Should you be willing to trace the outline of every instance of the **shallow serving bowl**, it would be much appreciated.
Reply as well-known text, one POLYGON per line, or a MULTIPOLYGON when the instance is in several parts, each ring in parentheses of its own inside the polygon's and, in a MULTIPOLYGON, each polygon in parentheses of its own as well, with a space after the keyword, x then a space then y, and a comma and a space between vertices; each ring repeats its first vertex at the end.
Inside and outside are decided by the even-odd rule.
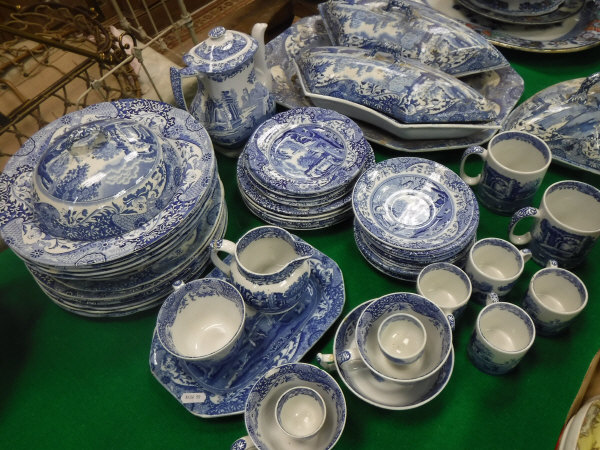
POLYGON ((169 142, 147 127, 132 120, 102 119, 94 122, 83 124, 68 132, 43 154, 34 170, 32 179, 34 204, 34 210, 41 227, 54 236, 83 241, 91 241, 124 234, 137 228, 157 215, 169 203, 180 183, 181 162, 179 156, 169 142))

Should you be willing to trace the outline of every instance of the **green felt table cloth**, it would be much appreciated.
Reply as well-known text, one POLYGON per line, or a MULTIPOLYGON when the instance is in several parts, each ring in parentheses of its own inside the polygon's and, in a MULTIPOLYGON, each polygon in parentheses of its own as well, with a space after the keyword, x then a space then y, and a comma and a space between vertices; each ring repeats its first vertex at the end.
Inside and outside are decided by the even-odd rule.
MULTIPOLYGON (((0 335, 3 351, 0 360, 0 449, 58 448, 63 449, 161 448, 180 449, 225 449, 246 432, 242 415, 211 419, 193 416, 155 380, 149 369, 149 348, 158 309, 119 319, 91 319, 70 314, 52 303, 40 290, 22 262, 9 249, 0 254, 0 335)), ((387 411, 363 402, 340 383, 347 401, 347 422, 337 448, 348 449, 406 448, 411 449, 551 449, 555 445, 570 406, 590 362, 600 346, 600 245, 596 245, 585 263, 573 270, 588 286, 589 305, 569 331, 554 338, 539 337, 515 371, 503 376, 489 376, 477 370, 467 358, 466 347, 480 306, 472 303, 457 324, 454 340, 456 359, 453 374, 445 390, 430 403, 409 411, 387 411)), ((316 364, 317 352, 331 352, 334 334, 341 319, 354 307, 366 301, 392 292, 415 291, 414 283, 398 281, 380 274, 362 258, 354 243, 351 221, 323 230, 295 233, 336 261, 344 274, 346 301, 340 318, 301 361, 316 364)), ((501 50, 526 82, 521 102, 547 86, 600 71, 600 47, 572 54, 539 54, 501 50)), ((238 192, 235 177, 235 159, 218 155, 219 174, 225 186, 230 219, 225 237, 235 241, 248 229, 264 224, 246 209, 238 192)), ((546 186, 559 180, 576 178, 600 188, 600 176, 553 163, 535 200, 536 207, 546 186)), ((509 217, 496 216, 482 207, 478 238, 494 236, 506 239, 509 217)), ((531 276, 541 267, 531 260, 507 300, 520 304, 531 276)), ((462 149, 418 154, 458 170, 462 149)), ((377 161, 406 154, 375 146, 377 161)))

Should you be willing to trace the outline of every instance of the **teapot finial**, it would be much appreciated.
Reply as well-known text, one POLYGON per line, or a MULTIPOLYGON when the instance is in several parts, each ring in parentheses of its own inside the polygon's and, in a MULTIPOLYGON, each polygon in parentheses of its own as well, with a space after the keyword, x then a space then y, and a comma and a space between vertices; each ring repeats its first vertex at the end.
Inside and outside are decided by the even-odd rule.
POLYGON ((253 27, 251 33, 252 37, 258 42, 258 48, 255 57, 255 69, 259 79, 266 87, 270 92, 272 89, 272 79, 270 71, 266 63, 265 53, 264 36, 267 25, 266 23, 256 23, 253 27))

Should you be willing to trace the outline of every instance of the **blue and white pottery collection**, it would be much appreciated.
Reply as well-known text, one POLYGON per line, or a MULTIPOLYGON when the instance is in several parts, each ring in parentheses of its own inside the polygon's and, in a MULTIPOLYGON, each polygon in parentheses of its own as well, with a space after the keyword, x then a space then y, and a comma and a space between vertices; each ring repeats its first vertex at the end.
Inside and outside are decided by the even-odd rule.
POLYGON ((293 109, 277 114, 259 126, 250 138, 238 160, 237 178, 241 196, 248 208, 256 215, 268 223, 290 229, 311 229, 324 228, 348 219, 351 215, 351 193, 356 180, 366 169, 374 164, 374 153, 357 124, 347 117, 334 111, 313 107, 293 109))
POLYGON ((318 6, 321 16, 301 19, 265 47, 265 24, 255 24, 251 36, 218 26, 184 56, 184 69, 171 68, 171 84, 179 109, 158 101, 129 99, 97 104, 61 117, 34 134, 10 160, 0 175, 0 234, 54 303, 75 314, 93 317, 121 317, 160 306, 150 348, 150 373, 189 413, 206 418, 243 414, 248 435, 233 442, 231 449, 329 449, 337 443, 346 423, 346 401, 336 379, 317 367, 299 362, 341 316, 346 298, 343 275, 336 262, 288 230, 317 230, 349 220, 358 252, 375 269, 396 280, 416 282, 416 293, 396 292, 363 303, 351 310, 337 327, 332 354, 317 354, 322 367, 335 371, 347 389, 367 403, 388 410, 407 410, 429 403, 443 391, 453 373, 455 316, 462 315, 471 297, 483 303, 465 352, 480 371, 498 376, 515 368, 540 334, 554 336, 569 326, 587 305, 587 287, 568 269, 582 263, 600 234, 600 190, 574 179, 555 183, 545 191, 539 209, 530 205, 552 159, 598 174, 598 75, 554 85, 513 110, 523 91, 523 80, 491 42, 535 52, 570 51, 598 45, 600 36, 596 29, 584 34, 581 27, 600 17, 598 2, 578 0, 455 0, 444 5, 438 0, 328 0, 318 6), (235 175, 240 197, 248 210, 267 224, 250 229, 235 241, 226 240, 228 213, 213 146, 240 149, 235 175), (411 152, 465 148, 459 175, 440 163, 413 155, 377 159, 367 139, 389 148, 411 152), (493 236, 478 241, 479 205, 470 185, 478 184, 480 201, 498 215, 514 213, 509 226, 509 242, 493 236), (513 288, 531 255, 537 263, 550 265, 533 275, 522 307, 497 300, 513 288), (502 31, 512 16, 514 27, 555 23, 560 37, 533 41, 502 31), (188 110, 181 85, 184 77, 196 77, 198 91, 188 110), (470 177, 463 166, 471 154, 485 159, 482 175, 470 177), (514 233, 518 221, 534 216, 532 231, 521 236, 514 233), (275 114, 275 101, 288 110, 275 114))
POLYGON ((93 105, 61 117, 34 134, 10 160, 0 177, 3 207, 0 216, 2 238, 24 262, 44 292, 59 306, 76 314, 99 317, 128 315, 159 305, 169 293, 174 280, 191 280, 207 269, 210 241, 224 235, 227 221, 227 212, 211 140, 202 126, 188 113, 166 104, 149 100, 130 99, 93 105), (139 179, 122 175, 122 168, 130 166, 139 179))
POLYGON ((275 103, 270 94, 272 83, 271 75, 266 66, 264 48, 264 34, 267 24, 256 24, 253 28, 251 36, 219 26, 211 30, 207 39, 194 47, 183 57, 186 67, 182 69, 171 68, 171 81, 173 93, 179 108, 188 110, 182 87, 182 77, 197 77, 198 89, 190 108, 191 114, 206 128, 214 143, 225 148, 241 147, 257 126, 272 115, 275 110, 275 103))
POLYGON ((479 221, 479 209, 473 192, 456 174, 441 164, 423 158, 411 157, 389 158, 366 170, 358 180, 353 191, 352 204, 355 215, 354 229, 357 246, 368 262, 381 271, 396 278, 415 281, 421 269, 432 262, 443 261, 462 265, 467 252, 473 242, 479 221))

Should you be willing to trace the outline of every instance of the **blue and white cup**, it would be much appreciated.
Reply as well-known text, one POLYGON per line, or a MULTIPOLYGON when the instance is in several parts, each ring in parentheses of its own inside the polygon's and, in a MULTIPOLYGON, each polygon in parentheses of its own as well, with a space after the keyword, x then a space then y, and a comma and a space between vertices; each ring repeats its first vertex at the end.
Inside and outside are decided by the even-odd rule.
POLYGON ((566 329, 585 308, 588 300, 588 294, 585 284, 573 273, 565 269, 558 267, 555 261, 550 261, 547 266, 534 274, 529 284, 529 288, 523 303, 523 307, 531 317, 535 324, 537 332, 541 335, 548 336, 556 335, 566 329))
POLYGON ((326 407, 325 402, 321 395, 316 390, 306 386, 294 386, 282 394, 277 401, 275 409, 276 422, 283 432, 292 438, 298 440, 302 440, 307 439, 313 436, 323 427, 326 417, 326 407))
POLYGON ((493 375, 499 375, 504 374, 514 369, 532 346, 536 335, 535 326, 530 316, 521 308, 511 303, 505 302, 491 302, 481 310, 477 318, 467 349, 468 356, 474 365, 482 372, 493 375))
POLYGON ((536 136, 522 131, 507 131, 498 134, 491 139, 486 149, 480 146, 469 147, 462 155, 460 169, 460 177, 471 186, 477 186, 477 192, 480 202, 490 210, 498 214, 510 215, 520 208, 531 204, 532 200, 541 184, 552 159, 551 151, 546 143, 536 136), (484 161, 482 172, 475 176, 466 175, 465 164, 470 155, 476 155, 484 161))
POLYGON ((490 293, 494 293, 501 297, 507 295, 513 287, 522 273, 526 262, 531 258, 531 252, 527 249, 519 249, 509 242, 498 238, 485 238, 476 242, 470 250, 466 264, 465 271, 471 280, 473 292, 472 299, 483 304, 490 293))
POLYGON ((550 260, 555 260, 560 267, 570 269, 582 263, 600 235, 600 190, 588 184, 579 181, 567 180, 555 183, 548 187, 544 193, 539 208, 530 207, 522 208, 513 215, 509 227, 509 240, 515 244, 520 245, 527 244, 533 254, 533 258, 539 265, 544 265, 550 260), (523 218, 534 217, 535 221, 530 231, 519 235, 515 233, 516 226, 523 218))
POLYGON ((455 319, 458 319, 466 307, 471 296, 472 292, 472 284, 467 274, 457 266, 447 262, 436 262, 428 265, 422 269, 418 276, 416 284, 417 292, 437 305, 447 314, 452 314, 455 319))

